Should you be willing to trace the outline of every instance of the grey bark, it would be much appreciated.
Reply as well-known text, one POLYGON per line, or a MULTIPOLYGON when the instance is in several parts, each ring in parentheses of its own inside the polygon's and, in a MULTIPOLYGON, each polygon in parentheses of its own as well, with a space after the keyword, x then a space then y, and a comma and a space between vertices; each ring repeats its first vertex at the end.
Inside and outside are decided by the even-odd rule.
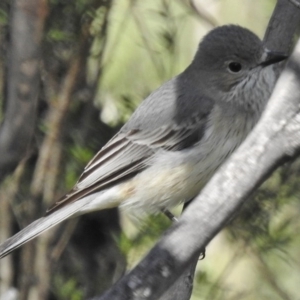
POLYGON ((0 131, 0 181, 2 181, 8 174, 14 170, 19 162, 25 155, 34 133, 39 87, 40 83, 39 70, 40 44, 44 22, 47 12, 46 0, 15 0, 12 4, 11 12, 12 16, 10 26, 10 49, 13 49, 9 54, 7 70, 7 85, 5 118, 0 131))
MULTIPOLYGON (((5 117, 0 130, 0 182, 11 172, 16 168, 21 159, 25 157, 29 144, 32 139, 34 132, 39 85, 39 59, 40 43, 42 36, 43 27, 47 12, 46 0, 16 0, 11 2, 11 14, 9 32, 10 39, 9 44, 11 51, 7 54, 5 98, 5 117)), ((16 174, 14 183, 11 188, 2 186, 2 193, 6 192, 1 199, 1 224, 0 235, 2 240, 11 235, 11 213, 8 200, 12 198, 16 193, 16 183, 21 174, 16 174)), ((12 262, 12 258, 9 258, 0 269, 0 276, 3 283, 0 288, 4 292, 12 283, 13 279, 12 262)), ((11 288, 8 293, 12 292, 11 288)))
MULTIPOLYGON (((172 299, 177 300, 189 299, 192 287, 187 281, 193 274, 199 253, 226 224, 255 189, 283 162, 298 155, 300 147, 300 43, 299 41, 294 52, 287 64, 278 82, 267 107, 259 123, 247 139, 213 178, 186 210, 179 221, 172 227, 141 262, 129 273, 125 276, 104 295, 93 299, 106 300, 131 300, 135 299, 160 300, 172 299)), ((280 51, 289 52, 296 29, 299 29, 300 19, 300 10, 296 9, 293 3, 287 0, 278 0, 277 4, 266 33, 264 41, 269 49, 280 51)))

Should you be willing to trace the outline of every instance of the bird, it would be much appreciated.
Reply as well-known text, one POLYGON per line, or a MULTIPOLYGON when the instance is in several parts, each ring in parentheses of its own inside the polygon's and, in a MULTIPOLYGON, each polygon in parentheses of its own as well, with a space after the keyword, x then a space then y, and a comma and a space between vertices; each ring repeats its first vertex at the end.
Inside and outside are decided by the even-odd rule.
POLYGON ((90 212, 116 207, 142 214, 153 214, 170 208, 178 204, 188 202, 196 196, 217 170, 243 141, 258 121, 271 94, 277 78, 276 64, 287 58, 286 54, 267 49, 257 35, 247 29, 237 25, 224 25, 213 29, 203 38, 190 65, 180 74, 169 80, 143 100, 131 117, 120 130, 90 161, 72 189, 50 207, 44 216, 29 225, 0 245, 0 259, 25 243, 66 219, 90 212))

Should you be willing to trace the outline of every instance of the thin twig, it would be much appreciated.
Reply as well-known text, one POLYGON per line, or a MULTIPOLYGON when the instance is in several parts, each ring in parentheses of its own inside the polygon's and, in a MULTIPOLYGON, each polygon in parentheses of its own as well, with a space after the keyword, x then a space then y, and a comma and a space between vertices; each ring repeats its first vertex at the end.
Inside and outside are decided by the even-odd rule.
POLYGON ((278 282, 275 277, 276 272, 271 271, 268 264, 267 264, 263 258, 261 252, 256 249, 253 246, 252 249, 251 253, 253 258, 255 258, 258 263, 259 267, 261 271, 264 275, 264 277, 269 283, 272 287, 278 294, 281 298, 287 300, 291 300, 291 298, 282 288, 278 283, 278 282))
POLYGON ((203 21, 207 22, 210 26, 215 27, 219 25, 218 21, 211 15, 202 7, 201 8, 199 4, 196 5, 195 2, 195 0, 188 0, 189 5, 192 9, 192 10, 195 14, 197 16, 203 21))
POLYGON ((54 249, 52 251, 50 256, 51 258, 52 263, 56 263, 58 261, 66 247, 70 239, 70 238, 76 227, 79 219, 78 218, 70 220, 64 228, 63 232, 59 240, 56 244, 54 249))

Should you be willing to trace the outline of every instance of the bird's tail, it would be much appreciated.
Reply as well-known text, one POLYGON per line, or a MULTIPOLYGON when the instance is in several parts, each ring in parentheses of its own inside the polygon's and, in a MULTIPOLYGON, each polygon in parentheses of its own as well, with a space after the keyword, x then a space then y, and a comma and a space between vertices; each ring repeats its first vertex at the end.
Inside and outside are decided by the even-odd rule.
POLYGON ((0 259, 4 257, 19 247, 42 233, 75 214, 78 213, 87 202, 82 200, 86 199, 81 199, 57 210, 50 214, 35 221, 16 234, 12 237, 8 239, 0 245, 0 259))

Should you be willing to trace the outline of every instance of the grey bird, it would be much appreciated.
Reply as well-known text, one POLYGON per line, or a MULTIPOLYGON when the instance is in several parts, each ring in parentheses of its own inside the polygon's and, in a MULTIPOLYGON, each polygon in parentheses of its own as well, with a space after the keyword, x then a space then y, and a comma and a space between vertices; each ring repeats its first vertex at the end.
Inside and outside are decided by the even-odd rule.
POLYGON ((276 73, 273 64, 281 61, 287 57, 283 54, 265 49, 261 40, 251 31, 235 25, 228 25, 214 29, 204 37, 192 62, 183 72, 164 84, 145 99, 122 128, 95 156, 86 167, 73 189, 48 210, 45 216, 34 222, 0 245, 0 258, 5 256, 18 247, 50 228, 68 218, 89 212, 118 206, 125 209, 132 209, 136 212, 147 213, 154 213, 188 201, 196 196, 218 168, 241 143, 258 121, 276 82, 276 73))

